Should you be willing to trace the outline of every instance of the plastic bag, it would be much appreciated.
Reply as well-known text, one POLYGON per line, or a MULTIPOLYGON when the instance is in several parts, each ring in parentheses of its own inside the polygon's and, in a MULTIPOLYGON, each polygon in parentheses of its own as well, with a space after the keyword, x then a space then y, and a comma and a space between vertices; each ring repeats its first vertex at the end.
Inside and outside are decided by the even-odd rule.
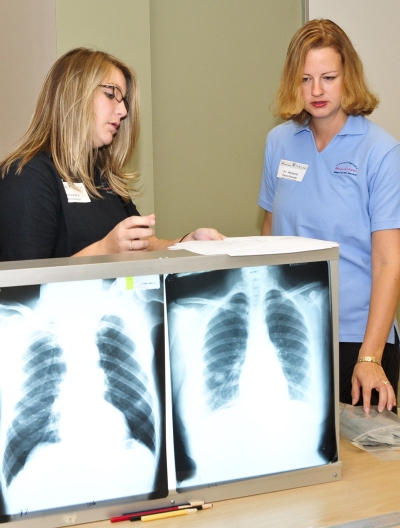
POLYGON ((339 418, 340 428, 340 433, 351 441, 364 446, 375 446, 382 445, 391 446, 400 449, 400 418, 396 415, 386 409, 382 412, 378 412, 377 406, 372 406, 369 414, 365 413, 362 406, 354 406, 340 403, 340 412, 339 418))

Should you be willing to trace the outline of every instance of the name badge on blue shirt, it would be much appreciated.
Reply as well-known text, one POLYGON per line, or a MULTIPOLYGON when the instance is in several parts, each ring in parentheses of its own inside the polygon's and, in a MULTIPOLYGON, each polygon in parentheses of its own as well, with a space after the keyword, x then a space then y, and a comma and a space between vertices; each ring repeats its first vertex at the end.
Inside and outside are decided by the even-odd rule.
POLYGON ((307 169, 309 165, 281 159, 277 174, 277 177, 294 181, 301 182, 303 179, 307 169))

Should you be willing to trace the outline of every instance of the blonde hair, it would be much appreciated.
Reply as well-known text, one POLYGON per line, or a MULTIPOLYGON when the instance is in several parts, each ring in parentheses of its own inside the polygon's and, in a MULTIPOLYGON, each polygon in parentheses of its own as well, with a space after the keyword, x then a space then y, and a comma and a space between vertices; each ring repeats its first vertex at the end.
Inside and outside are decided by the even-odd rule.
POLYGON ((13 163, 18 162, 17 173, 20 173, 25 164, 41 151, 50 151, 56 168, 63 179, 71 184, 82 182, 90 194, 100 196, 94 182, 94 167, 98 168, 114 192, 127 200, 131 199, 127 184, 138 176, 135 172, 123 170, 132 157, 139 135, 139 98, 137 82, 134 71, 126 64, 109 54, 85 48, 76 48, 66 53, 56 61, 47 76, 42 87, 31 122, 17 149, 0 162, 0 168, 3 178, 13 163), (92 148, 95 129, 94 99, 97 88, 114 67, 118 68, 126 78, 127 91, 125 96, 129 104, 129 111, 126 117, 121 121, 119 129, 111 144, 97 149, 92 148))
POLYGON ((378 97, 368 88, 361 59, 358 55, 346 33, 335 23, 326 19, 315 19, 307 23, 296 32, 289 46, 286 59, 277 94, 275 114, 286 120, 291 119, 298 123, 305 123, 311 116, 304 109, 304 103, 301 92, 301 87, 306 56, 310 49, 331 47, 341 56, 343 68, 343 89, 341 107, 348 115, 370 115, 379 103, 378 97))

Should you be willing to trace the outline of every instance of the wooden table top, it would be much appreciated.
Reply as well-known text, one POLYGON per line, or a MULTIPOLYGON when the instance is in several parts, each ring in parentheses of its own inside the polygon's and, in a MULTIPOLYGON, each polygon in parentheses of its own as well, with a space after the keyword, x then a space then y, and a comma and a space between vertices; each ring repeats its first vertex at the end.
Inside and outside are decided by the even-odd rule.
MULTIPOLYGON (((341 438, 340 447, 340 458, 342 462, 342 477, 340 481, 269 493, 254 496, 215 502, 212 509, 188 516, 152 521, 151 528, 163 527, 168 528, 219 527, 242 528, 321 528, 367 518, 379 516, 392 512, 400 511, 400 461, 381 461, 370 454, 356 448, 341 438)), ((123 528, 129 521, 114 524, 108 520, 86 524, 81 524, 79 528, 108 528, 112 526, 123 528)), ((377 528, 390 525, 386 524, 373 524, 377 528)))

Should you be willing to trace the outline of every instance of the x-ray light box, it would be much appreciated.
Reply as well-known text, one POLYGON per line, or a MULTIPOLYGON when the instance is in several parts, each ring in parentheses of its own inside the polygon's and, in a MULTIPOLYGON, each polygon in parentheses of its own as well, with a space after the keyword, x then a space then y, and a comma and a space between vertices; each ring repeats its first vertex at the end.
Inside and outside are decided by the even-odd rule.
POLYGON ((192 500, 213 501, 340 479, 337 409, 337 248, 291 254, 246 257, 200 256, 183 251, 142 254, 138 256, 59 259, 0 264, 0 521, 16 528, 51 528, 78 524, 192 500))

